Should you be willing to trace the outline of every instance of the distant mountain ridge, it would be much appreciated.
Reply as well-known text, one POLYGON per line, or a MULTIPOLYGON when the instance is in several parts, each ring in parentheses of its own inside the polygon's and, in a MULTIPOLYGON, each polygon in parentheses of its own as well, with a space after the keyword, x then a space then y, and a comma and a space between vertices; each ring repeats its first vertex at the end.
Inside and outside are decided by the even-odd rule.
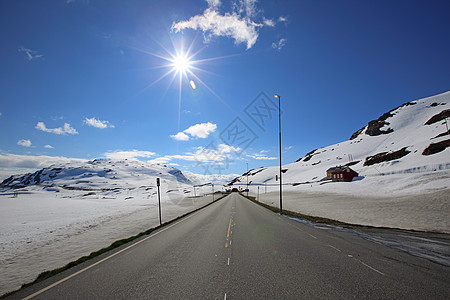
MULTIPOLYGON (((326 170, 332 167, 343 165, 350 166, 362 176, 368 176, 386 174, 415 173, 450 169, 450 135, 448 130, 450 114, 450 91, 442 94, 409 102, 389 111, 376 120, 371 121, 364 127, 352 134, 349 140, 341 143, 313 150, 293 163, 283 166, 283 183, 294 184, 317 182, 326 176, 326 170)), ((249 171, 248 180, 255 184, 270 183, 275 184, 278 167, 267 167, 249 171)), ((231 183, 245 184, 247 180, 247 173, 234 179, 231 183)))
POLYGON ((13 188, 19 188, 33 185, 37 185, 49 187, 61 187, 66 189, 83 190, 112 190, 120 188, 126 188, 143 185, 154 185, 157 178, 161 178, 161 180, 178 182, 184 184, 192 184, 192 182, 178 169, 161 165, 132 160, 119 160, 97 159, 87 162, 71 163, 55 165, 42 169, 33 173, 29 173, 24 175, 14 175, 4 180, 0 185, 0 187, 13 188))

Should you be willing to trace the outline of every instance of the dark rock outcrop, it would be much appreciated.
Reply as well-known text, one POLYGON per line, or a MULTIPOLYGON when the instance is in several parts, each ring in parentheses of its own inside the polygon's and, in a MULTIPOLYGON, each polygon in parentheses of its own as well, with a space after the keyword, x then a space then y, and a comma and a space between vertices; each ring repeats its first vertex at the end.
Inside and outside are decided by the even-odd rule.
POLYGON ((405 147, 401 149, 393 152, 384 152, 378 153, 373 156, 368 156, 364 162, 364 166, 368 166, 376 164, 383 162, 391 161, 397 159, 399 159, 409 154, 411 152, 406 148, 408 147, 405 147))
POLYGON ((425 124, 426 125, 430 125, 445 119, 450 117, 450 109, 445 109, 447 110, 444 110, 430 118, 425 124))
POLYGON ((448 147, 450 147, 450 139, 448 139, 437 143, 433 143, 431 144, 425 149, 424 150, 422 154, 425 155, 430 155, 438 153, 443 151, 448 147))

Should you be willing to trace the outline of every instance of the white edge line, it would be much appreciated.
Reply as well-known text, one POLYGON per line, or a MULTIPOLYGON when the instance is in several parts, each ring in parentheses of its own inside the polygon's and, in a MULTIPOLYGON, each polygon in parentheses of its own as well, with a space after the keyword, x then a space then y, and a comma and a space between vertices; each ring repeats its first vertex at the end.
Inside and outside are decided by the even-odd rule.
POLYGON ((362 261, 358 259, 357 259, 360 263, 372 270, 384 276, 386 275, 382 272, 368 265, 362 261))
POLYGON ((328 245, 328 247, 330 247, 339 252, 341 252, 341 250, 331 245, 328 245))
POLYGON ((107 260, 145 241, 155 236, 176 225, 192 217, 201 212, 201 210, 191 215, 186 217, 179 221, 166 227, 155 233, 121 250, 89 266, 58 281, 32 294, 22 299, 24 300, 28 300, 39 295, 48 290, 74 277, 88 270, 93 267, 98 265, 107 260))

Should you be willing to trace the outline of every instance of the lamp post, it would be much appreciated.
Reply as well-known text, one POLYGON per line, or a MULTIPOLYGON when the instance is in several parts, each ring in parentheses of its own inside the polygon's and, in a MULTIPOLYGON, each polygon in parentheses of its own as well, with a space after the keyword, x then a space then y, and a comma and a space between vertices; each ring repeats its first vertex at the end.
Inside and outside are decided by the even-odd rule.
POLYGON ((247 191, 247 196, 248 198, 248 193, 249 189, 248 184, 248 174, 249 176, 248 171, 249 171, 248 168, 248 163, 246 163, 247 165, 247 175, 246 173, 247 177, 246 175, 247 181, 246 187, 247 191))
POLYGON ((282 156, 281 135, 281 96, 280 96, 277 94, 275 94, 274 98, 278 98, 279 102, 279 158, 280 162, 279 169, 280 191, 280 197, 279 195, 280 201, 280 214, 282 214, 282 156))

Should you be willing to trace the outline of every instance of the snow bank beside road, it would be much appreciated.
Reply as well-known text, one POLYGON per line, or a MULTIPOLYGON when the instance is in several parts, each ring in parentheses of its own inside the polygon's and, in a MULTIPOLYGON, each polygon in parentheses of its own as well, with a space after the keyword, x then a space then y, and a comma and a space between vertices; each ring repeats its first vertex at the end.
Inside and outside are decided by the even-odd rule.
MULTIPOLYGON (((411 195, 374 197, 357 195, 339 194, 319 192, 287 191, 283 193, 283 209, 301 213, 306 215, 317 216, 336 220, 348 223, 380 227, 385 227, 424 231, 432 231, 437 232, 450 233, 450 220, 448 213, 450 210, 450 188, 432 193, 411 195)), ((267 193, 260 193, 259 201, 274 206, 279 207, 279 195, 278 191, 272 191, 267 193)))
MULTIPOLYGON (((22 284, 33 281, 41 272, 64 266, 69 262, 108 246, 114 241, 132 236, 159 225, 158 208, 156 194, 148 199, 147 194, 140 195, 138 191, 120 191, 115 197, 105 198, 93 195, 85 196, 86 192, 62 190, 58 193, 43 190, 40 186, 28 187, 26 192, 19 193, 18 198, 13 198, 13 192, 8 192, 0 195, 0 264, 0 295, 19 288, 22 284)), ((211 195, 195 198, 186 198, 179 195, 170 195, 165 192, 162 196, 162 215, 163 223, 212 202, 211 195)))

